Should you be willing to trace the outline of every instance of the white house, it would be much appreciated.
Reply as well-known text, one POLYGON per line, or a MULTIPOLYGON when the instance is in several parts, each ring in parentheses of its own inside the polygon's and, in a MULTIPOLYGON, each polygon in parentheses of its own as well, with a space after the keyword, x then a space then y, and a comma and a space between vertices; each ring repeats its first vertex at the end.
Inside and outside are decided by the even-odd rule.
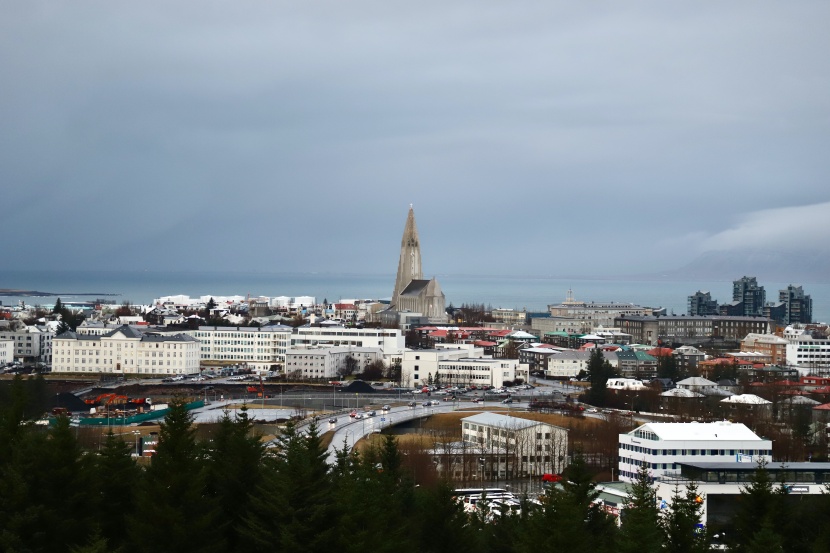
POLYGON ((678 470, 678 463, 691 462, 730 462, 738 460, 756 461, 760 459, 771 461, 772 442, 761 438, 743 424, 724 421, 709 423, 646 423, 628 433, 619 435, 619 478, 623 481, 633 482, 641 465, 647 464, 652 477, 658 477, 678 470))

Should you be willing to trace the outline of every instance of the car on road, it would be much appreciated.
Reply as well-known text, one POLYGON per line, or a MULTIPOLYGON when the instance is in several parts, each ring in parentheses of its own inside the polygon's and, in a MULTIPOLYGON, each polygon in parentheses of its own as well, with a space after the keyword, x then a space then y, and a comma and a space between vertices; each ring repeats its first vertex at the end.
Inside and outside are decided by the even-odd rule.
POLYGON ((506 398, 500 403, 505 404, 511 404, 513 403, 513 399, 511 398, 506 398))
POLYGON ((482 398, 478 397, 477 397, 472 400, 473 403, 481 403, 483 401, 482 398))
POLYGON ((360 413, 356 413, 354 417, 355 420, 363 419, 364 417, 364 415, 360 413))
POLYGON ((588 408, 586 411, 589 413, 597 413, 600 411, 596 408, 588 408))
POLYGON ((336 424, 337 422, 337 418, 333 417, 331 418, 329 418, 328 422, 331 424, 336 424))
POLYGON ((366 413, 367 418, 368 417, 375 417, 376 415, 376 411, 373 410, 366 413))
POLYGON ((349 415, 351 418, 355 418, 358 414, 356 410, 352 410, 349 415))
POLYGON ((383 405, 382 407, 382 411, 387 412, 391 409, 391 406, 389 405, 383 405))
POLYGON ((431 401, 427 401, 422 404, 423 407, 427 407, 431 406, 432 402, 431 401))
POLYGON ((410 401, 408 404, 409 407, 414 407, 418 404, 414 401, 410 401))

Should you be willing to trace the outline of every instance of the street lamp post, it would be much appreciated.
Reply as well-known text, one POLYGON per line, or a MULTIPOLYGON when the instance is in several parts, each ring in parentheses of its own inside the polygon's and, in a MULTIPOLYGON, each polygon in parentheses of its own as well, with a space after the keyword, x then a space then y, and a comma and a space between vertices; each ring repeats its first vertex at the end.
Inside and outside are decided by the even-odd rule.
POLYGON ((485 463, 485 458, 480 456, 479 461, 480 484, 481 492, 482 497, 484 494, 484 489, 483 482, 485 463))
POLYGON ((135 430, 131 432, 133 434, 135 439, 135 443, 136 457, 140 456, 139 455, 138 444, 138 440, 140 435, 140 431, 135 430))

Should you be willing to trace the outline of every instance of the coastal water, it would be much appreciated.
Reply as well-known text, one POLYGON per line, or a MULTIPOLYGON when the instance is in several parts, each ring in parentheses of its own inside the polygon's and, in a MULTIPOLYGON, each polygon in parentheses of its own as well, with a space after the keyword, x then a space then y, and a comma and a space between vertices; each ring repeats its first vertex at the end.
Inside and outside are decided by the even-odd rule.
MULTIPOLYGON (((228 296, 233 295, 270 296, 313 296, 319 301, 335 302, 344 299, 389 299, 394 283, 394 274, 280 273, 248 272, 115 272, 72 271, 68 272, 30 271, 0 271, 0 288, 33 290, 55 294, 41 297, 22 297, 0 296, 3 305, 15 305, 22 299, 29 305, 52 305, 58 296, 63 300, 90 300, 108 293, 116 303, 146 304, 161 296, 182 294, 194 297, 205 295, 228 296)), ((640 305, 665 308, 678 314, 685 313, 687 296, 699 290, 709 291, 721 304, 731 300, 732 281, 616 280, 507 276, 437 275, 448 304, 482 303, 487 306, 544 311, 547 305, 563 301, 571 288, 576 300, 629 302, 640 305)), ((814 321, 830 321, 830 283, 826 282, 800 283, 813 299, 814 321)), ((766 289, 768 302, 777 300, 778 290, 790 283, 759 281, 766 289)))

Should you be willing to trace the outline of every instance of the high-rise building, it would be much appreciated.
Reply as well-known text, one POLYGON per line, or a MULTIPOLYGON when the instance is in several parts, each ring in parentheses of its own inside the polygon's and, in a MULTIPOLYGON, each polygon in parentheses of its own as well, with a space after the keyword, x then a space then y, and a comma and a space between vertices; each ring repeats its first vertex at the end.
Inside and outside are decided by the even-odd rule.
POLYGON ((688 297, 688 315, 698 315, 702 316, 707 315, 714 315, 718 314, 718 301, 712 299, 709 291, 697 291, 696 293, 688 297))
MULTIPOLYGON (((758 285, 756 277, 749 277, 745 276, 740 279, 733 282, 733 304, 742 303, 742 311, 741 315, 745 316, 762 315, 764 306, 766 302, 766 295, 764 287, 758 285)), ((733 315, 738 313, 729 313, 733 315)))
POLYGON ((785 290, 779 290, 779 302, 785 304, 785 318, 784 322, 787 324, 797 324, 795 323, 807 324, 812 322, 812 301, 811 296, 804 293, 802 286, 789 285, 785 290))

